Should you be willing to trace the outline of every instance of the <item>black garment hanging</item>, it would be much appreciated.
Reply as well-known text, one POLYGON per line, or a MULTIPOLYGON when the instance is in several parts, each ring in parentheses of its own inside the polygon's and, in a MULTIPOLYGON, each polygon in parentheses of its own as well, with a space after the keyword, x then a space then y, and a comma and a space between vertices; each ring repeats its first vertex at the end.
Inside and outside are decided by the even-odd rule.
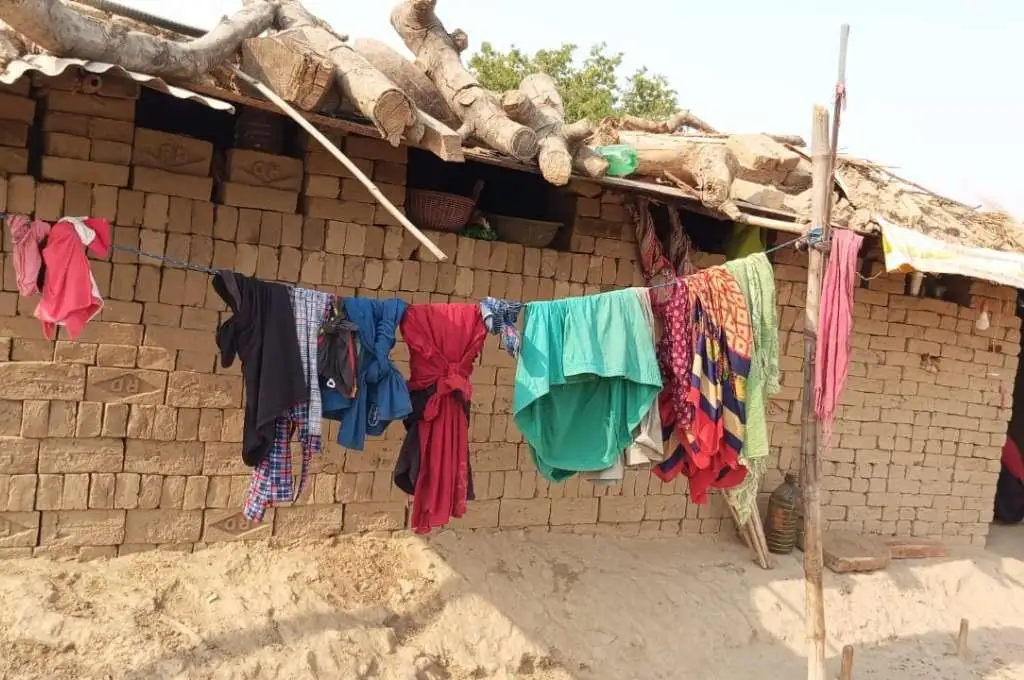
POLYGON ((352 398, 357 388, 359 347, 359 327, 345 316, 344 307, 334 304, 330 318, 322 325, 320 339, 318 346, 318 372, 326 381, 327 387, 337 390, 342 396, 352 398))
POLYGON ((283 285, 266 282, 229 271, 221 271, 214 274, 213 287, 230 309, 233 315, 218 326, 216 337, 223 367, 232 366, 236 355, 241 361, 245 392, 242 458, 248 466, 256 466, 267 456, 274 437, 276 420, 295 404, 309 399, 308 388, 299 352, 295 320, 290 291, 283 285))

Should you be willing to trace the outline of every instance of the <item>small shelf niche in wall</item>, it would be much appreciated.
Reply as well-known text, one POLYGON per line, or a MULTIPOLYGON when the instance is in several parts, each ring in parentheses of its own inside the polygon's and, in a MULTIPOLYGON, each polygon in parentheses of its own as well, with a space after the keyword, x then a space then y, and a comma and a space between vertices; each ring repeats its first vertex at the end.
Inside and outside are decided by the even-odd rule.
MULTIPOLYGON (((559 237, 568 232, 564 225, 571 225, 576 198, 568 191, 550 184, 538 173, 520 171, 468 160, 464 163, 448 163, 425 151, 409 148, 406 209, 410 217, 416 221, 416 209, 412 204, 414 192, 439 192, 469 199, 476 195, 476 203, 472 210, 468 209, 469 201, 452 201, 467 206, 465 215, 469 224, 475 224, 482 215, 502 241, 515 242, 526 234, 518 230, 547 229, 542 223, 550 223, 550 247, 558 248, 565 239, 559 237)), ((424 223, 425 228, 435 228, 424 223)))

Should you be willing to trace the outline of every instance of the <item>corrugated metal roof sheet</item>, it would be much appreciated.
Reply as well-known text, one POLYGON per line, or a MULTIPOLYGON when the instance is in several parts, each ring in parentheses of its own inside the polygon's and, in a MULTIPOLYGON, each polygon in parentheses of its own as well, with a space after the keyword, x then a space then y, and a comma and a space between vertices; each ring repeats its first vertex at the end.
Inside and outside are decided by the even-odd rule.
POLYGON ((27 73, 38 72, 51 77, 58 76, 73 67, 97 75, 111 74, 129 78, 145 86, 180 99, 198 102, 212 109, 232 113, 236 110, 232 104, 210 97, 198 94, 183 88, 171 85, 156 77, 129 71, 116 65, 70 58, 62 58, 44 54, 33 54, 24 56, 9 63, 7 67, 0 75, 0 83, 12 84, 27 73))

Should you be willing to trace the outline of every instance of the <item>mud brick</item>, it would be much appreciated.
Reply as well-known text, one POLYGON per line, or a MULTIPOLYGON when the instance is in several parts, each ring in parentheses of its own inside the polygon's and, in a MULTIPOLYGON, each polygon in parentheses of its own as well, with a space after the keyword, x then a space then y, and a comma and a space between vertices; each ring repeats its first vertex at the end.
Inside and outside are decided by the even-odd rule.
POLYGON ((94 474, 90 476, 89 497, 88 503, 89 509, 114 509, 117 474, 94 474))
POLYGON ((499 518, 499 526, 506 527, 544 526, 548 524, 551 511, 551 499, 543 499, 520 500, 512 499, 502 499, 500 503, 499 518))
POLYGON ((164 442, 128 440, 125 453, 124 470, 129 472, 158 475, 194 475, 202 473, 204 445, 199 442, 164 442))
POLYGON ((91 212, 92 206, 92 187, 81 182, 65 182, 65 210, 67 215, 87 215, 91 212))
POLYGON ((0 512, 0 548, 5 550, 36 546, 38 542, 40 519, 40 512, 0 512))
POLYGON ((42 178, 70 182, 78 182, 120 187, 124 187, 128 185, 130 171, 127 166, 57 157, 53 156, 43 156, 40 173, 42 178))
POLYGON ((587 524, 597 523, 599 499, 595 498, 559 498, 551 501, 550 525, 555 526, 587 524))
POLYGON ((23 404, 21 423, 21 437, 44 438, 49 428, 49 401, 26 400, 23 404))
POLYGON ((61 473, 120 472, 124 461, 124 443, 120 439, 51 439, 41 442, 39 452, 39 471, 46 473, 61 473))
MULTIPOLYGON (((23 412, 23 402, 15 401, 0 401, 0 436, 16 436, 20 435, 23 412)), ((0 463, 0 474, 4 474, 2 467, 0 463)))
POLYGON ((67 92, 56 90, 50 90, 44 98, 44 107, 47 112, 57 111, 125 121, 133 121, 135 117, 135 100, 91 95, 74 92, 67 92))
POLYGON ((73 135, 57 132, 48 132, 43 134, 43 154, 48 155, 83 160, 90 160, 90 155, 92 143, 88 137, 73 135))
POLYGON ((218 194, 219 202, 228 205, 287 213, 295 213, 299 195, 298 191, 290 191, 265 187, 252 186, 235 182, 222 182, 218 188, 218 194))
POLYGON ((396 185, 405 185, 407 178, 407 166, 403 163, 381 161, 374 163, 372 178, 373 176, 374 181, 384 183, 396 185))
POLYGON ((645 497, 609 497, 600 497, 599 521, 616 523, 627 522, 638 522, 644 519, 645 507, 645 497))
POLYGON ((74 433, 77 411, 77 403, 73 402, 55 401, 50 403, 50 409, 47 436, 53 438, 60 438, 73 437, 74 433))
POLYGON ((0 147, 0 174, 25 174, 28 170, 28 162, 29 154, 28 149, 11 147, 0 147))
POLYGON ((64 208, 64 184, 41 182, 36 184, 36 205, 35 218, 50 222, 56 222, 66 214, 64 208))
POLYGON ((64 475, 63 496, 63 500, 61 505, 61 509, 66 510, 88 510, 89 474, 64 475))
POLYGON ((163 509, 182 509, 184 501, 185 490, 187 478, 182 476, 171 476, 164 478, 163 483, 159 507, 163 509))
POLYGON ((261 523, 249 520, 237 509, 215 510, 205 510, 203 525, 203 542, 208 543, 265 539, 271 536, 275 519, 275 509, 268 509, 261 523))
POLYGON ((42 126, 44 132, 61 132, 74 135, 87 137, 94 140, 101 140, 131 143, 133 139, 134 129, 132 122, 86 116, 61 112, 49 112, 44 116, 42 126))
POLYGON ((296 539, 326 538, 340 534, 343 529, 344 508, 340 503, 330 505, 311 505, 287 508, 277 508, 274 517, 273 536, 296 539))
POLYGON ((391 531, 398 530, 404 527, 406 523, 406 512, 407 504, 402 502, 370 502, 368 503, 350 503, 345 506, 344 513, 344 531, 348 533, 355 532, 378 531, 391 531))
POLYGON ((89 159, 98 162, 120 164, 126 165, 130 163, 132 155, 132 146, 127 143, 102 140, 93 140, 90 152, 89 159))
POLYGON ((165 170, 135 165, 131 170, 131 186, 133 190, 169 196, 175 196, 209 202, 213 187, 213 179, 209 177, 203 177, 169 172, 165 170))
POLYGON ((118 510, 86 510, 80 511, 42 512, 40 532, 40 545, 59 544, 63 546, 88 546, 117 545, 125 541, 125 512, 118 510))
POLYGON ((133 165, 163 170, 178 175, 187 175, 205 178, 210 172, 213 155, 213 145, 209 142, 188 137, 144 128, 136 128, 131 161, 133 165))
POLYGON ((19 174, 7 178, 7 186, 6 205, 9 212, 29 215, 34 213, 35 205, 35 179, 29 175, 19 174))
POLYGON ((349 157, 396 163, 406 165, 408 156, 407 148, 403 146, 393 146, 386 141, 353 135, 346 138, 345 152, 349 157))
POLYGON ((191 543, 201 540, 203 526, 203 513, 199 510, 186 510, 165 509, 161 510, 130 510, 126 511, 124 542, 131 543, 166 544, 191 543))
MULTIPOLYGON (((305 171, 309 174, 343 177, 353 177, 349 170, 332 155, 321 147, 308 153, 305 159, 305 171)), ((366 176, 372 176, 374 165, 372 160, 352 157, 352 161, 366 176)))
POLYGON ((365 225, 373 224, 374 207, 370 204, 315 197, 303 197, 303 212, 306 216, 311 217, 365 225))
MULTIPOLYGON (((341 189, 341 181, 339 177, 327 175, 319 175, 311 174, 304 177, 303 194, 307 196, 335 199, 339 196, 341 189)), ((4 139, 0 134, 0 140, 4 139)))
POLYGON ((61 510, 63 502, 63 491, 64 475, 50 474, 40 474, 38 477, 38 482, 35 505, 35 509, 40 510, 61 510))
POLYGON ((260 220, 259 243, 266 246, 279 247, 281 244, 281 238, 283 226, 283 214, 270 211, 262 211, 260 220))
POLYGON ((226 180, 252 186, 265 187, 298 192, 302 190, 303 180, 303 162, 299 159, 245 149, 229 149, 226 154, 226 180))
POLYGON ((4 482, 0 481, 0 508, 10 512, 26 512, 34 510, 38 481, 38 476, 34 474, 26 474, 22 475, 15 475, 8 477, 6 494, 3 493, 4 482), (6 502, 6 508, 3 507, 6 502))
POLYGON ((6 92, 0 92, 0 118, 6 120, 15 121, 31 125, 34 121, 35 115, 36 104, 35 100, 24 97, 17 96, 6 92))

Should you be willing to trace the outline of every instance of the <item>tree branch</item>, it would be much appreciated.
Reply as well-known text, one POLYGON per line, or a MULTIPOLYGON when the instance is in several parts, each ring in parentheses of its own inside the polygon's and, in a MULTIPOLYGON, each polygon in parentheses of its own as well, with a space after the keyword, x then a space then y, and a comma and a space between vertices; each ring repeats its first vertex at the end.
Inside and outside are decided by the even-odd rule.
POLYGON ((0 18, 13 29, 44 49, 57 55, 116 64, 126 69, 173 80, 189 80, 196 79, 234 56, 243 40, 260 34, 272 25, 276 10, 275 5, 264 1, 250 3, 230 18, 224 18, 204 36, 187 42, 179 43, 94 18, 74 9, 60 0, 3 0, 0 4, 0 18))
POLYGON ((436 0, 406 0, 393 9, 390 23, 416 58, 417 63, 432 81, 452 110, 463 123, 459 130, 460 134, 470 133, 492 148, 522 160, 532 160, 538 151, 537 135, 530 129, 511 120, 502 109, 496 97, 481 86, 461 63, 460 54, 467 42, 463 32, 448 33, 435 13, 436 0))

